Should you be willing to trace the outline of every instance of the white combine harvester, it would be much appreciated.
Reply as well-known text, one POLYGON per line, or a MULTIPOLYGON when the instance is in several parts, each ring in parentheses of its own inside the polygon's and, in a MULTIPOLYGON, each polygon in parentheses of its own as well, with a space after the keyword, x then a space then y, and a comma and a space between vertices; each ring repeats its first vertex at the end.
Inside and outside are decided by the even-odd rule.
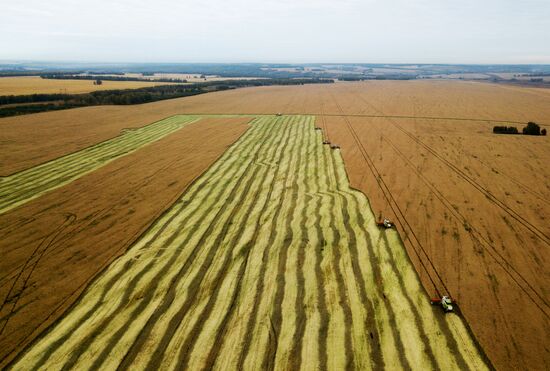
POLYGON ((453 312, 453 310, 452 299, 448 296, 443 296, 440 298, 432 298, 429 302, 433 305, 441 305, 441 306, 445 313, 453 312))
POLYGON ((394 224, 387 218, 382 219, 384 220, 378 221, 377 220, 376 225, 380 227, 387 228, 385 229, 393 228, 394 224))

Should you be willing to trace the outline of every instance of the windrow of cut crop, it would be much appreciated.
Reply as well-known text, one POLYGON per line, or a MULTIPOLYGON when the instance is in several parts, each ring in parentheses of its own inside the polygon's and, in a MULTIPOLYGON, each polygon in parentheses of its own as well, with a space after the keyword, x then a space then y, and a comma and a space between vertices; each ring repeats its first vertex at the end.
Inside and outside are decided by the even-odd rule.
POLYGON ((377 229, 367 198, 361 193, 350 189, 339 151, 322 145, 322 134, 314 129, 313 118, 305 116, 266 116, 254 120, 249 130, 172 207, 136 244, 89 287, 76 306, 20 359, 15 368, 68 368, 305 369, 378 369, 382 368, 463 369, 481 369, 485 366, 459 317, 447 317, 431 306, 396 232, 377 229))
POLYGON ((114 138, 97 144, 79 151, 0 179, 0 213, 9 210, 33 199, 51 190, 62 186, 118 158, 134 151, 149 143, 156 141, 185 126, 199 119, 194 116, 174 116, 135 130, 129 130, 114 138))

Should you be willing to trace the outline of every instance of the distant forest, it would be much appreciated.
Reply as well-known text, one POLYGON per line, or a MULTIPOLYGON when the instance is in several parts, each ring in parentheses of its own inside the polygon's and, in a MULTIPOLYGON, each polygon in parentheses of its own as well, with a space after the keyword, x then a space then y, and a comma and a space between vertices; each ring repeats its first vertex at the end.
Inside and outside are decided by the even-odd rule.
POLYGON ((334 83, 332 79, 262 79, 258 80, 236 80, 204 82, 182 85, 166 85, 133 89, 96 91, 83 94, 43 94, 21 95, 0 96, 0 117, 10 116, 80 107, 100 105, 124 105, 139 104, 194 95, 243 87, 277 85, 296 85, 326 83, 334 83))

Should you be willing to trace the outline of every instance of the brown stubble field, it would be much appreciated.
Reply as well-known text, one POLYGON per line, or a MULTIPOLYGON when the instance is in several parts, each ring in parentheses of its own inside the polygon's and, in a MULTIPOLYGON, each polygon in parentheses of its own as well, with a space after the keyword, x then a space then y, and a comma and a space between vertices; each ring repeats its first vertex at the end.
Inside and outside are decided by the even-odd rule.
POLYGON ((3 300, 0 312, 0 366, 5 365, 25 346, 62 315, 94 277, 120 255, 179 197, 190 184, 221 156, 226 149, 246 131, 249 118, 215 118, 200 120, 134 152, 118 159, 72 182, 22 206, 0 215, 0 296, 3 300))
MULTIPOLYGON (((431 81, 340 83, 334 85, 247 88, 143 105, 122 107, 96 107, 2 119, 0 126, 17 128, 19 134, 8 137, 4 129, 0 140, 28 163, 15 166, 20 169, 46 161, 44 135, 51 129, 56 129, 54 158, 98 142, 93 127, 111 122, 125 121, 123 127, 139 126, 175 114, 272 114, 278 112, 290 114, 313 114, 332 142, 340 145, 351 185, 367 195, 377 215, 389 215, 396 219, 402 239, 427 291, 433 295, 436 287, 453 295, 481 345, 497 368, 549 369, 550 353, 546 334, 550 332, 548 300, 548 258, 549 176, 550 145, 547 137, 497 136, 491 134, 492 125, 507 123, 522 127, 518 122, 535 121, 546 127, 550 126, 550 95, 543 90, 467 82, 431 81), (34 155, 23 155, 25 148, 33 148, 34 155), (80 130, 90 134, 82 137, 80 130)), ((20 159, 3 157, 0 165, 8 167, 20 159)), ((101 138, 117 135, 117 128, 101 138)))

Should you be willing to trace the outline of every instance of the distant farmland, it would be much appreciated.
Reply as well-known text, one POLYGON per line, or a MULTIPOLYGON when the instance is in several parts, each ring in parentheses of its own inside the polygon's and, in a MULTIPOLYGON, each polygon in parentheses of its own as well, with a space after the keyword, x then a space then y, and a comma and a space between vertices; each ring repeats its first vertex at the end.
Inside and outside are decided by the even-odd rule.
POLYGON ((102 81, 102 85, 93 85, 94 80, 66 80, 46 79, 36 76, 25 76, 21 77, 0 77, 0 95, 18 95, 41 94, 72 94, 85 93, 100 90, 131 89, 151 86, 168 85, 171 83, 152 82, 144 81, 102 81))

